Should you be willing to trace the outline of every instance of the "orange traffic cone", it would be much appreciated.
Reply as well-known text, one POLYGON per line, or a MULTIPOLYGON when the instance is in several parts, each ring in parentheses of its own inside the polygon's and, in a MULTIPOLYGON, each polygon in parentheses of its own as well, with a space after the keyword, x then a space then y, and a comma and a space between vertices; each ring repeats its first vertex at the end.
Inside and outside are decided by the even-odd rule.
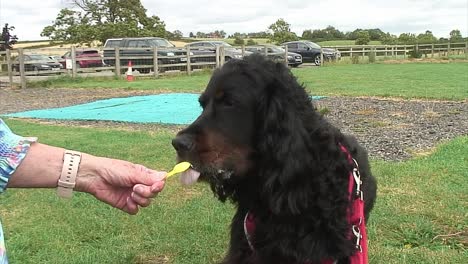
POLYGON ((126 73, 126 77, 127 81, 134 81, 134 79, 132 67, 132 62, 130 61, 128 61, 128 68, 126 73))

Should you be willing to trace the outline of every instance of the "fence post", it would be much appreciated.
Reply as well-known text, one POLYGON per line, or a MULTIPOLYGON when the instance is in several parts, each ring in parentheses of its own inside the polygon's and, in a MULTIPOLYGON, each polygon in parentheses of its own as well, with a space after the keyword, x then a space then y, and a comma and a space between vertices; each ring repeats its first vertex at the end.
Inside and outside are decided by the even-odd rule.
POLYGON ((242 57, 246 56, 245 55, 245 45, 242 45, 241 47, 242 53, 242 57))
POLYGON ((432 42, 431 47, 431 58, 434 58, 434 45, 432 42))
POLYGON ((349 54, 350 60, 352 60, 353 53, 353 49, 354 48, 350 47, 349 54))
POLYGON ((362 50, 362 58, 364 61, 365 55, 365 47, 363 47, 362 50))
POLYGON ((187 45, 187 74, 190 75, 191 75, 191 62, 190 49, 190 45, 187 45))
POLYGON ((224 65, 225 63, 225 51, 223 46, 220 46, 220 67, 224 65))
POLYGON ((267 46, 264 46, 264 54, 266 58, 268 55, 267 46))
POLYGON ((449 59, 451 47, 450 42, 448 42, 447 49, 447 56, 449 59))
POLYGON ((388 45, 385 45, 385 59, 388 55, 387 50, 388 49, 388 45))
POLYGON ((320 52, 320 65, 318 66, 323 66, 324 64, 323 47, 322 49, 321 47, 320 52))
POLYGON ((403 56, 405 60, 406 58, 406 54, 407 52, 406 47, 406 43, 404 46, 404 53, 403 56))
POLYGON ((220 55, 221 57, 220 50, 220 46, 216 46, 216 68, 219 68, 220 66, 220 55))
MULTIPOLYGON (((285 45, 285 65, 288 66, 288 47, 289 46, 285 45)), ((295 58, 294 59, 295 61, 295 58)))
POLYGON ((19 64, 20 76, 20 84, 22 89, 25 89, 26 87, 25 67, 24 60, 24 53, 22 48, 18 49, 19 64))
POLYGON ((467 58, 468 60, 468 41, 466 42, 465 43, 465 58, 467 58))
POLYGON ((157 47, 153 47, 153 76, 156 78, 160 77, 159 76, 159 71, 158 66, 159 68, 158 61, 158 52, 157 47))
POLYGON ((115 59, 115 73, 116 77, 120 77, 121 68, 120 61, 120 48, 118 47, 115 48, 115 54, 114 52, 115 56, 114 55, 115 59))
POLYGON ((77 69, 76 52, 76 48, 77 47, 73 46, 71 48, 71 52, 72 68, 72 78, 76 78, 77 76, 77 69))
POLYGON ((10 87, 11 88, 13 88, 13 75, 12 66, 11 55, 11 51, 12 50, 8 49, 6 51, 7 70, 7 71, 9 79, 10 87))

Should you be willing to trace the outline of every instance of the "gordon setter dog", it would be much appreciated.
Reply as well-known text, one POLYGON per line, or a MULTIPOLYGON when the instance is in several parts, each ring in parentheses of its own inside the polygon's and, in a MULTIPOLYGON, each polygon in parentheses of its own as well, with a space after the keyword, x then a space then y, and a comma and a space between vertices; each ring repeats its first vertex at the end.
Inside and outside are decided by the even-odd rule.
POLYGON ((172 143, 177 152, 179 161, 189 161, 194 167, 180 178, 188 184, 199 180, 208 182, 216 196, 223 202, 229 199, 238 206, 231 224, 230 249, 222 263, 243 264, 283 264, 322 263, 326 260, 336 263, 347 263, 356 250, 355 243, 349 236, 351 227, 346 216, 352 207, 349 197, 348 183, 353 166, 350 162, 349 153, 358 162, 361 176, 366 220, 373 206, 376 196, 376 181, 371 174, 366 151, 359 145, 354 137, 343 134, 326 120, 315 108, 309 95, 284 64, 270 61, 260 55, 252 55, 240 60, 231 60, 214 72, 205 90, 198 99, 203 110, 201 114, 191 125, 179 132, 172 143), (255 230, 250 235, 246 230, 246 219, 253 215, 255 230))

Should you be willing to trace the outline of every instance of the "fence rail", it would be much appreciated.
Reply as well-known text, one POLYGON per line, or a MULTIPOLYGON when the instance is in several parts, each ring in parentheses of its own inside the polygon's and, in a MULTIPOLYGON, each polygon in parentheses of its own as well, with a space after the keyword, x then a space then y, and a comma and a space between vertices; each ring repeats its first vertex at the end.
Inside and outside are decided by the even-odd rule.
MULTIPOLYGON (((189 48, 178 48, 174 54, 174 48, 114 48, 110 49, 98 48, 97 53, 91 56, 82 56, 92 49, 72 48, 14 49, 0 52, 0 87, 13 86, 15 82, 22 88, 26 87, 27 80, 35 79, 41 79, 62 74, 68 75, 72 77, 93 75, 102 76, 114 76, 119 77, 126 74, 131 62, 132 74, 157 77, 175 72, 182 72, 189 75, 193 72, 220 67, 230 58, 223 47, 219 47, 214 50, 208 50, 189 48), (56 61, 53 65, 42 60, 38 60, 36 55, 46 56, 56 61)), ((468 42, 464 43, 457 43, 402 45, 375 45, 329 46, 321 48, 332 48, 338 50, 341 54, 340 58, 362 57, 363 58, 372 56, 397 59, 406 58, 412 53, 417 52, 426 57, 445 57, 464 54, 464 59, 468 59, 468 42)), ((244 55, 249 46, 235 47, 244 55)), ((287 64, 288 51, 286 46, 282 61, 287 64)), ((268 56, 266 45, 260 53, 268 56)), ((321 63, 326 64, 324 58, 322 50, 321 63)), ((258 47, 263 45, 254 45, 258 47)))

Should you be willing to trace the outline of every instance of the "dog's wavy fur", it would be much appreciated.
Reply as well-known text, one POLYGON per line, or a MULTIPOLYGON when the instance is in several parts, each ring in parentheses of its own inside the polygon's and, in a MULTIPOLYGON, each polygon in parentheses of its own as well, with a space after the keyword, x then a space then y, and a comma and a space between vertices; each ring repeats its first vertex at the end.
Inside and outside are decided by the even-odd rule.
POLYGON ((315 108, 309 96, 285 65, 267 60, 258 54, 239 60, 231 60, 214 73, 205 91, 199 99, 204 111, 195 122, 180 132, 173 142, 180 160, 189 160, 202 174, 201 179, 209 182, 214 192, 220 200, 231 199, 237 206, 237 211, 232 221, 230 247, 223 263, 265 263, 319 263, 325 259, 336 260, 340 263, 347 263, 347 257, 354 253, 354 243, 349 238, 350 226, 347 221, 347 212, 351 206, 348 200, 348 177, 352 168, 338 144, 344 145, 359 164, 363 185, 366 219, 373 206, 376 194, 376 181, 371 175, 366 151, 358 144, 355 138, 343 134, 326 120, 315 108), (250 249, 245 236, 243 226, 244 217, 249 210, 256 217, 256 229, 253 240, 255 251, 250 249))

